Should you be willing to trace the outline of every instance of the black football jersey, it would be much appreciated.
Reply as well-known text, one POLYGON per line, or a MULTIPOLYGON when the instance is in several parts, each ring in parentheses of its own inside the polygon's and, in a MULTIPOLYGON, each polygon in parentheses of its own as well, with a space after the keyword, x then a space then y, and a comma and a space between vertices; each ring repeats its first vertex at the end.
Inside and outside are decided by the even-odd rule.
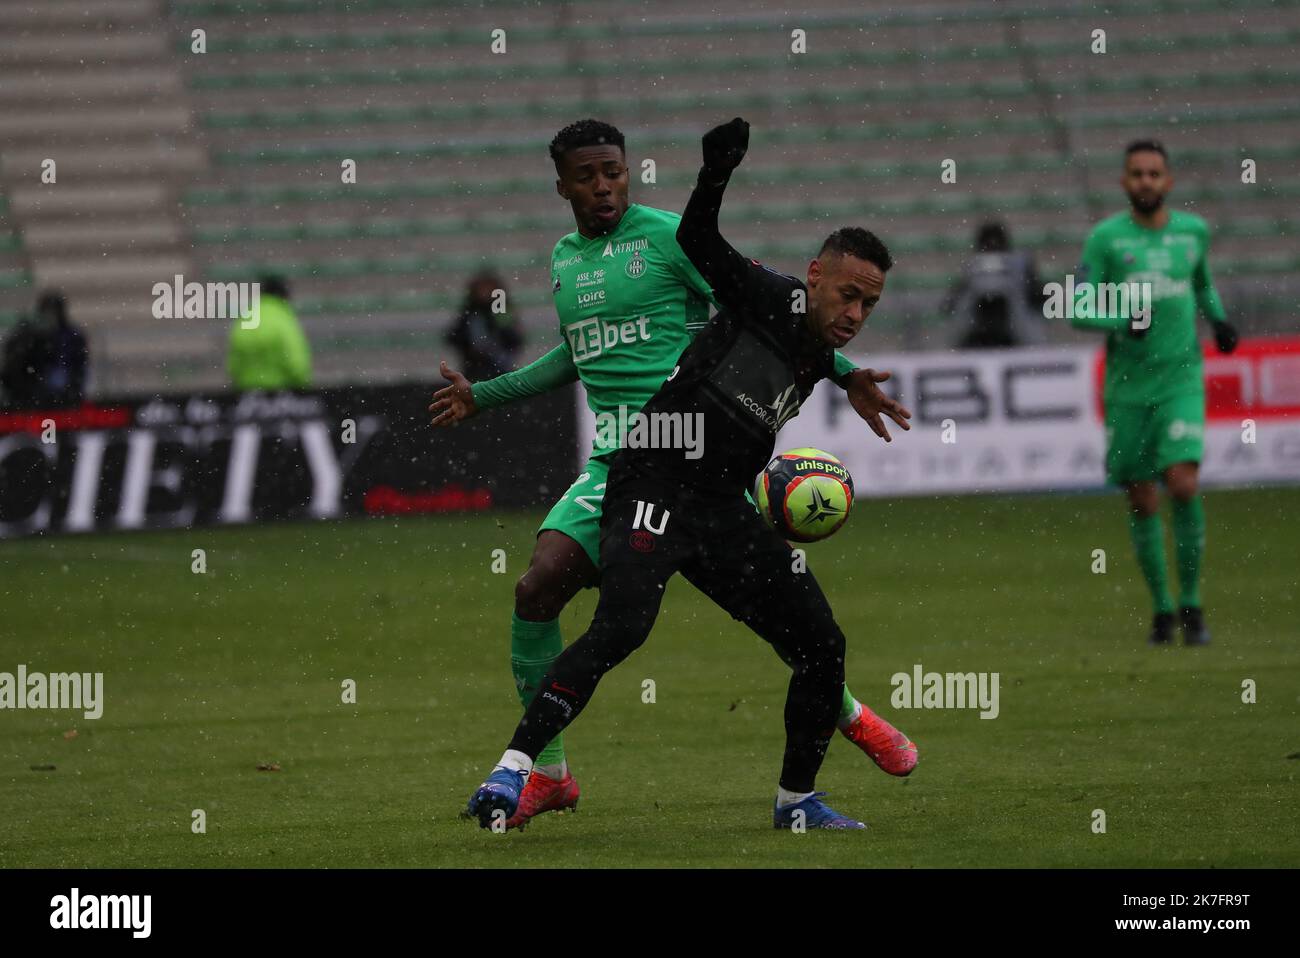
POLYGON ((683 352, 674 371, 641 411, 652 435, 670 435, 668 428, 655 420, 661 415, 694 416, 702 427, 698 449, 627 447, 618 454, 624 468, 637 474, 670 478, 699 489, 732 492, 747 489, 772 456, 777 432, 800 408, 820 380, 834 375, 834 350, 813 335, 806 325, 807 288, 800 281, 750 260, 729 264, 727 281, 715 284, 715 294, 723 308, 683 352))

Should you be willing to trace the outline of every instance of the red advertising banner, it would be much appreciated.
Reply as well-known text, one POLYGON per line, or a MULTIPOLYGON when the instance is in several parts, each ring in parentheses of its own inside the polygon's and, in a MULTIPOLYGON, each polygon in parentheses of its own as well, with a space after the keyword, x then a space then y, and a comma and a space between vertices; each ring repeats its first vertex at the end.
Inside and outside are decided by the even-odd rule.
MULTIPOLYGON (((1243 338, 1230 356, 1220 353, 1212 340, 1202 343, 1208 421, 1237 421, 1300 417, 1300 336, 1243 338)), ((1102 417, 1101 395, 1105 368, 1105 350, 1098 350, 1094 375, 1097 416, 1102 417)))

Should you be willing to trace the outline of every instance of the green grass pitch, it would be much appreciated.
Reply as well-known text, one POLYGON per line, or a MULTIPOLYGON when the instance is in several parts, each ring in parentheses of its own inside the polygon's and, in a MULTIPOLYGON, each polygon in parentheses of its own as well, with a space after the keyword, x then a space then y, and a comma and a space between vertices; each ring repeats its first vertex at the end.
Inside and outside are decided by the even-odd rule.
MULTIPOLYGON (((890 779, 837 735, 818 782, 836 808, 869 821, 866 833, 775 833, 769 815, 781 753, 785 668, 766 645, 677 578, 648 644, 609 677, 565 739, 584 796, 577 814, 543 816, 523 832, 495 835, 458 818, 458 812, 504 748, 519 713, 506 659, 513 584, 528 560, 537 514, 505 514, 79 537, 0 543, 0 671, 103 671, 105 708, 98 722, 69 711, 0 711, 0 866, 470 866, 1300 866, 1296 790, 1300 759, 1299 489, 1210 492, 1204 596, 1213 646, 1148 649, 1149 603, 1135 567, 1120 495, 861 500, 843 532, 808 553, 849 640, 849 686, 918 742, 921 762, 909 780, 890 779), (920 663, 927 671, 1000 673, 1000 716, 990 721, 969 710, 892 710, 890 676, 920 663), (207 573, 191 572, 191 550, 206 550, 207 573), (1106 550, 1107 573, 1092 573, 1093 549, 1106 550), (341 702, 344 679, 357 682, 356 705, 341 702), (492 573, 493 549, 505 550, 506 574, 492 573), (191 831, 193 810, 205 811, 206 834, 191 831), (1241 701, 1246 679, 1257 683, 1257 703, 1241 701), (1106 833, 1093 833, 1093 810, 1105 810, 1106 833), (655 680, 655 703, 642 702, 643 680, 655 680)), ((595 604, 589 590, 563 613, 566 641, 579 636, 595 604)))

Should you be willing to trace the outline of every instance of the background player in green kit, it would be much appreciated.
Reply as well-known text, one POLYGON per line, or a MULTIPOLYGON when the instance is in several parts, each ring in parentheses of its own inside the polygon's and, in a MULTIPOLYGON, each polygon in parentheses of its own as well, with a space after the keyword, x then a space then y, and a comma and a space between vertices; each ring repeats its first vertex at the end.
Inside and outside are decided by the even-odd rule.
POLYGON ((1076 302, 1073 326, 1107 330, 1104 402, 1108 445, 1106 463, 1108 480, 1125 487, 1130 505, 1130 528, 1138 561, 1155 603, 1152 643, 1169 643, 1174 627, 1174 605, 1168 583, 1157 481, 1163 481, 1171 501, 1180 595, 1178 604, 1185 643, 1194 645, 1209 642, 1198 590, 1206 521, 1197 485, 1205 422, 1205 398, 1201 351, 1196 336, 1197 307, 1212 324, 1218 349, 1229 354, 1237 344, 1237 332, 1227 321, 1208 269, 1209 228, 1200 216, 1167 208, 1163 202, 1173 183, 1164 146, 1151 139, 1128 145, 1122 182, 1132 208, 1100 222, 1086 240, 1076 296, 1099 291, 1101 284, 1147 284, 1150 312, 1142 317, 1132 308, 1105 308, 1106 299, 1097 293, 1090 304, 1076 302))
MULTIPOLYGON (((559 131, 549 147, 557 172, 556 192, 571 204, 577 229, 557 242, 551 261, 551 284, 563 342, 526 368, 474 385, 442 363, 442 373, 452 384, 436 393, 430 409, 435 427, 453 424, 482 410, 520 400, 580 379, 597 422, 625 422, 660 388, 693 336, 707 324, 713 292, 681 250, 676 238, 680 215, 628 202, 629 178, 622 133, 608 124, 586 119, 559 131)), ((557 617, 578 590, 597 584, 601 506, 608 468, 621 442, 598 428, 596 446, 577 479, 542 522, 528 569, 517 583, 511 627, 511 664, 522 705, 526 708, 563 645, 557 617)), ((890 774, 907 775, 916 764, 916 747, 901 733, 855 699, 845 687, 839 728, 890 774)), ((580 791, 567 766, 560 736, 540 752, 515 816, 507 824, 514 828, 535 814, 575 806, 580 791)), ((890 439, 883 415, 907 430, 910 413, 875 385, 886 377, 855 367, 837 353, 837 384, 846 389, 851 405, 881 438, 890 439)))

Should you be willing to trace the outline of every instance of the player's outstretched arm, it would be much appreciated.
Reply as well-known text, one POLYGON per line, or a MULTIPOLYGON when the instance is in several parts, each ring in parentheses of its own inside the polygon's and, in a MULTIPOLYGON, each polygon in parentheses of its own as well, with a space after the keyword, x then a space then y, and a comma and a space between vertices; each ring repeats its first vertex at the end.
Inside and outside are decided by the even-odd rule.
POLYGON ((561 344, 527 366, 488 380, 472 384, 460 373, 449 368, 445 361, 440 364, 441 375, 451 384, 434 393, 428 410, 433 416, 431 424, 435 427, 448 426, 472 417, 480 411, 522 400, 577 381, 578 375, 567 345, 561 344))
POLYGON ((718 217, 723 194, 731 174, 743 159, 748 147, 749 124, 738 117, 728 123, 714 128, 703 136, 703 163, 694 189, 684 211, 677 232, 678 243, 696 269, 712 288, 718 301, 724 305, 742 300, 747 272, 754 267, 720 235, 718 217))
POLYGON ((887 417, 904 430, 911 430, 908 421, 913 414, 907 408, 884 393, 877 384, 889 380, 892 374, 886 371, 878 372, 870 368, 856 370, 847 377, 845 387, 850 403, 859 416, 864 420, 876 435, 888 442, 893 441, 883 417, 887 417))
MULTIPOLYGON (((763 267, 743 256, 722 237, 717 223, 723 194, 730 177, 748 152, 749 124, 739 117, 710 130, 702 139, 703 163, 677 231, 678 244, 699 273, 712 288, 717 302, 722 305, 740 305, 747 297, 747 288, 756 276, 763 278, 763 267)), ((856 365, 838 351, 835 355, 835 384, 848 389, 848 376, 858 370, 856 365)))

